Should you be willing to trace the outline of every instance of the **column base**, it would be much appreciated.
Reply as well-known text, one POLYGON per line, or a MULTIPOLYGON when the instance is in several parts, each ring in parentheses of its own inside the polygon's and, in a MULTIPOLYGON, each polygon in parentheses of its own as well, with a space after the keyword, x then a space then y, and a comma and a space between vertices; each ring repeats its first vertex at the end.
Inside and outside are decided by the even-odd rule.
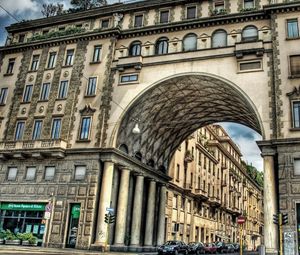
MULTIPOLYGON (((91 243, 90 250, 105 252, 105 244, 100 242, 92 244, 91 243)), ((110 248, 110 245, 107 245, 107 249, 109 252, 110 248)))
POLYGON ((129 247, 130 246, 126 246, 123 244, 115 244, 110 246, 110 251, 119 252, 127 252, 129 247))

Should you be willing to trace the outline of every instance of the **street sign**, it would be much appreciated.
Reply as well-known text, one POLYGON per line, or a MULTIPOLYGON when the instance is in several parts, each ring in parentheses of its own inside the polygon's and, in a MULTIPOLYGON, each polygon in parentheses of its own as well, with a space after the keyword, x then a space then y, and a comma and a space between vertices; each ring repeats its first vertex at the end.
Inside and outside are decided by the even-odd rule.
POLYGON ((106 211, 109 212, 114 213, 114 208, 106 208, 106 211))
POLYGON ((49 219, 51 218, 51 213, 47 211, 46 210, 44 217, 44 219, 48 220, 49 219))
POLYGON ((240 224, 244 224, 246 220, 243 216, 241 216, 237 218, 237 223, 240 224))
POLYGON ((53 204, 49 203, 45 206, 45 212, 51 212, 52 210, 52 205, 53 204))

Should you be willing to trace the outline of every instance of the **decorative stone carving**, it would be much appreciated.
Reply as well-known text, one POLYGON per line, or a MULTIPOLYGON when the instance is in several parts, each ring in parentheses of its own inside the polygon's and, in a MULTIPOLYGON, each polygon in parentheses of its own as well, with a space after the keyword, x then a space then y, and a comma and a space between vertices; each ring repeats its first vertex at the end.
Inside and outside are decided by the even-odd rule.
POLYGON ((118 27, 123 18, 123 14, 119 13, 115 13, 113 14, 114 22, 114 27, 118 27))
POLYGON ((86 104, 84 108, 83 109, 79 111, 82 115, 93 115, 95 113, 96 109, 92 108, 90 104, 86 104))
POLYGON ((293 99, 300 98, 300 84, 298 88, 296 87, 294 87, 293 91, 290 92, 286 94, 290 99, 293 99))
POLYGON ((32 82, 34 80, 34 76, 32 75, 30 75, 28 80, 30 81, 28 82, 32 82))
POLYGON ((40 106, 39 111, 39 113, 43 113, 44 111, 44 106, 40 106))
POLYGON ((65 71, 63 75, 64 77, 68 77, 69 76, 69 72, 67 71, 65 71))
POLYGON ((57 105, 57 111, 60 112, 61 111, 63 107, 62 108, 62 104, 58 104, 60 105, 57 105))
POLYGON ((47 75, 46 73, 46 78, 47 80, 51 79, 51 74, 49 72, 47 75))
POLYGON ((21 114, 24 114, 22 115, 26 114, 26 107, 24 107, 23 109, 22 107, 21 114))

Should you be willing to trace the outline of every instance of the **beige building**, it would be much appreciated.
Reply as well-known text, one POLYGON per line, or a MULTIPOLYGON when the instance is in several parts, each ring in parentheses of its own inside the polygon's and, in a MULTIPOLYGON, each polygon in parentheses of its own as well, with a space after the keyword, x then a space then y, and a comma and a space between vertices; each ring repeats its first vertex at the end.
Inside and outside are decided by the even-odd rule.
MULTIPOLYGON (((104 246, 108 228, 104 220, 108 207, 115 210, 116 222, 110 225, 110 243, 114 249, 131 250, 148 250, 165 241, 165 220, 166 186, 170 179, 167 169, 178 146, 194 131, 209 124, 226 121, 243 124, 259 132, 264 139, 259 143, 264 161, 264 232, 267 255, 279 253, 277 227, 273 222, 273 214, 279 212, 288 213, 289 223, 284 228, 291 252, 298 253, 300 214, 300 145, 299 46, 299 1, 271 0, 226 0, 222 1, 204 0, 150 0, 123 4, 116 4, 80 12, 13 24, 7 28, 8 36, 6 45, 0 48, 0 201, 0 228, 33 232, 43 244, 57 247, 98 248, 104 246), (45 210, 51 211, 51 218, 43 220, 45 210), (7 222, 20 222, 21 226, 7 222), (21 221, 10 221, 17 218, 21 221)), ((240 205, 235 204, 233 208, 237 214, 240 205)))
POLYGON ((200 241, 206 243, 218 241, 231 242, 235 243, 239 241, 239 227, 237 223, 237 217, 243 215, 247 220, 243 232, 243 240, 248 250, 252 250, 262 243, 263 219, 263 195, 262 188, 248 175, 244 165, 241 161, 241 152, 221 126, 217 125, 210 125, 196 131, 185 140, 180 146, 175 153, 171 162, 169 173, 172 178, 167 195, 166 216, 168 221, 166 234, 167 239, 179 239, 188 242, 200 241), (179 228, 176 232, 175 224, 179 224, 179 228))

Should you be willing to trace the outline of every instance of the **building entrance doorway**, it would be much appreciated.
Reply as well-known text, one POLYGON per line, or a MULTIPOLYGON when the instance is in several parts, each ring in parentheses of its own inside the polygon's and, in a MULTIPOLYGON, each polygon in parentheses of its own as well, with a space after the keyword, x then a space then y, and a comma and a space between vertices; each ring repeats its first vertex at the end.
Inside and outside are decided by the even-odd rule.
POLYGON ((80 204, 72 204, 70 207, 70 213, 69 222, 67 239, 66 246, 68 248, 75 248, 76 246, 78 231, 78 226, 80 215, 80 204))

